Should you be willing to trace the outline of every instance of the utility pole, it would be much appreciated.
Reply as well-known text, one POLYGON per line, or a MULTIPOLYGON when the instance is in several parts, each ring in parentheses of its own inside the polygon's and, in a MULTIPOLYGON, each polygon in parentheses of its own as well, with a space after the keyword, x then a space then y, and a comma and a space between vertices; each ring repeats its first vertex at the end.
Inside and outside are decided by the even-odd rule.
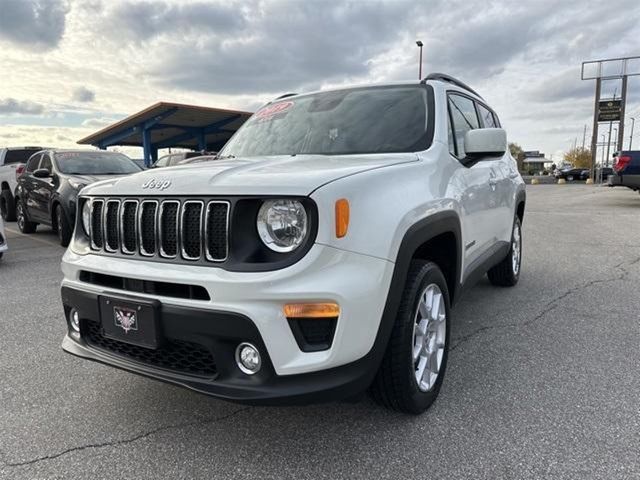
POLYGON ((585 123, 583 133, 582 147, 583 152, 585 148, 586 138, 586 132, 587 126, 585 123))
POLYGON ((609 128, 607 145, 606 156, 606 165, 607 167, 609 163, 609 159, 611 140, 612 126, 610 122, 610 128, 609 128))
POLYGON ((633 149, 632 148, 633 131, 634 131, 635 118, 634 117, 630 117, 632 121, 631 131, 629 141, 629 150, 633 149))

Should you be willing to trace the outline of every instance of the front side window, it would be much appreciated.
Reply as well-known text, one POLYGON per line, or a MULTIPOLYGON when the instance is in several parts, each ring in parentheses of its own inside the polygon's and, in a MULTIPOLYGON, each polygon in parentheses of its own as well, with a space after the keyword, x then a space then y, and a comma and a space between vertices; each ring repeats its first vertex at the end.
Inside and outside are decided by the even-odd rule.
POLYGON ((483 128, 494 128, 498 127, 495 121, 494 114, 488 109, 481 104, 477 104, 478 110, 483 128))
POLYGON ((88 175, 129 174, 141 171, 140 167, 128 157, 122 154, 114 152, 60 152, 55 154, 55 159, 59 171, 65 174, 88 175))
POLYGON ((421 151, 428 148, 427 121, 427 89, 421 85, 410 86, 372 87, 325 92, 284 99, 267 105, 254 114, 239 130, 221 151, 220 156, 250 157, 257 156, 309 154, 326 155, 384 153, 421 151))
POLYGON ((171 155, 165 155, 160 158, 154 163, 154 167, 163 167, 167 166, 171 157, 171 155))
POLYGON ((33 173, 38 167, 42 154, 38 154, 31 156, 27 163, 26 170, 27 173, 33 173))
POLYGON ((452 120, 456 147, 457 157, 462 159, 465 155, 464 148, 464 137, 467 131, 479 128, 478 118, 476 112, 473 100, 460 95, 451 94, 449 97, 449 109, 452 120))
POLYGON ((52 163, 50 158, 48 154, 44 154, 42 160, 40 164, 39 169, 47 169, 50 174, 52 171, 52 163))
POLYGON ((449 151, 451 155, 456 156, 457 156, 455 142, 455 138, 451 121, 451 116, 448 112, 447 116, 448 130, 448 139, 449 151))

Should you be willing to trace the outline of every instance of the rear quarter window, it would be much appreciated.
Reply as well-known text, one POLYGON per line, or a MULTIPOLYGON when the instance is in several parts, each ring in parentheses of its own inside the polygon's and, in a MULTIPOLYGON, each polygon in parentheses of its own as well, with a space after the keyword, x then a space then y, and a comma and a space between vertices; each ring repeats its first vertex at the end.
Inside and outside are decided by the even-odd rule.
POLYGON ((40 150, 40 148, 35 148, 31 149, 15 149, 7 150, 4 162, 5 164, 26 163, 29 158, 36 152, 40 150))

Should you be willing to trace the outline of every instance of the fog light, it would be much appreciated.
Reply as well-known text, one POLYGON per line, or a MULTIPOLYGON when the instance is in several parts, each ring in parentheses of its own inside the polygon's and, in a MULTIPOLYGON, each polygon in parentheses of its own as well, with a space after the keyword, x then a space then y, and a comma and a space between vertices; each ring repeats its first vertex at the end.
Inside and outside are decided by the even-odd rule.
POLYGON ((70 324, 73 330, 78 333, 80 332, 79 315, 77 310, 73 309, 72 309, 69 316, 70 320, 70 324))
POLYGON ((236 350, 235 357, 238 368, 244 373, 250 375, 257 373, 261 367, 261 358, 258 349, 254 346, 248 343, 241 343, 236 350))

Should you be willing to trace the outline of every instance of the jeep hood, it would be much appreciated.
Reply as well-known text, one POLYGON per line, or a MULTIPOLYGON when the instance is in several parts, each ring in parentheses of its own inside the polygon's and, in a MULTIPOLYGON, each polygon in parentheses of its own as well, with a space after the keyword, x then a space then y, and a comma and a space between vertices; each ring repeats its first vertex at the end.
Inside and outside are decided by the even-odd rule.
POLYGON ((418 157, 413 153, 395 153, 391 154, 346 155, 337 156, 319 155, 275 156, 225 159, 145 171, 124 177, 100 182, 84 189, 82 194, 99 195, 161 195, 165 196, 182 195, 268 195, 276 194, 306 196, 321 186, 341 178, 370 170, 398 164, 417 161, 418 157))

